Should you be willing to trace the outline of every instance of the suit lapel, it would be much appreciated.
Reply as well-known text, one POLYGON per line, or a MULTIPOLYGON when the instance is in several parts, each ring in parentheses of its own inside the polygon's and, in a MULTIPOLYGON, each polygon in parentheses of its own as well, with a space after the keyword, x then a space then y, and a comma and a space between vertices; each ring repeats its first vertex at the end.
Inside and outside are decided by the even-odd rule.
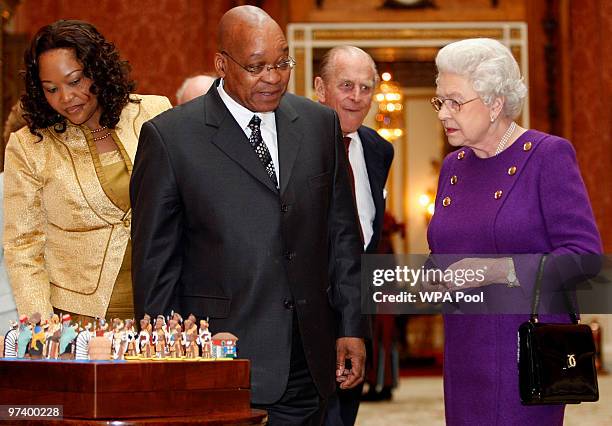
POLYGON ((385 207, 385 201, 383 195, 383 179, 380 175, 384 170, 384 160, 381 152, 377 148, 375 140, 372 139, 360 128, 358 132, 362 144, 368 177, 373 200, 375 207, 375 215, 373 225, 373 237, 367 249, 370 250, 373 243, 378 243, 376 236, 379 234, 385 207))
POLYGON ((116 128, 117 135, 128 157, 127 159, 128 168, 131 174, 132 168, 132 164, 136 153, 138 140, 141 128, 144 122, 151 118, 148 114, 144 113, 143 109, 140 103, 135 103, 129 102, 124 109, 120 117, 120 120, 116 128))
POLYGON ((376 206, 377 212, 380 209, 379 200, 382 196, 382 191, 381 178, 378 174, 384 170, 384 165, 383 158, 376 146, 376 142, 369 138, 367 134, 360 129, 358 131, 362 144, 367 171, 373 198, 376 206))
POLYGON ((218 132, 212 136, 212 142, 230 158, 237 163, 246 171, 262 183, 272 191, 278 192, 265 170, 261 162, 250 145, 246 136, 221 99, 217 91, 215 83, 205 97, 206 108, 205 109, 205 120, 207 125, 213 126, 218 128, 218 132))
POLYGON ((299 131, 299 127, 296 121, 299 117, 297 113, 287 100, 287 97, 283 97, 279 106, 276 111, 276 121, 279 158, 281 195, 283 194, 287 187, 291 177, 293 167, 298 154, 303 133, 299 131))

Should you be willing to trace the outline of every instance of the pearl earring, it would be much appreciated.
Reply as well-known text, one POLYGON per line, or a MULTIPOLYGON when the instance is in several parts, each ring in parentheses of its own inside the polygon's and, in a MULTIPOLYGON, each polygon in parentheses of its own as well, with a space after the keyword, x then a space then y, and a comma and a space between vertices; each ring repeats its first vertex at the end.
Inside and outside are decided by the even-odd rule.
POLYGON ((491 123, 492 123, 496 120, 495 119, 492 115, 490 118, 491 123))

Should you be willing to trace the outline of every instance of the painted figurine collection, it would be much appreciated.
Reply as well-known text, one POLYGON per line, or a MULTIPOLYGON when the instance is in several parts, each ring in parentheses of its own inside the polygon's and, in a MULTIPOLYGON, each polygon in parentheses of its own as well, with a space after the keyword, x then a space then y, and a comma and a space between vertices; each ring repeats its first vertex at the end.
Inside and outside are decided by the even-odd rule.
POLYGON ((70 314, 65 314, 60 317, 56 314, 47 320, 43 320, 40 313, 34 313, 29 317, 22 315, 17 322, 11 321, 9 331, 4 337, 0 336, 0 357, 9 358, 80 360, 207 360, 231 359, 237 357, 237 337, 227 332, 211 334, 208 321, 203 319, 198 322, 192 313, 185 321, 177 312, 168 317, 158 315, 153 322, 149 314, 139 321, 139 332, 135 326, 135 320, 129 319, 123 320, 116 318, 110 323, 103 319, 98 319, 92 323, 81 324, 73 323, 70 314))

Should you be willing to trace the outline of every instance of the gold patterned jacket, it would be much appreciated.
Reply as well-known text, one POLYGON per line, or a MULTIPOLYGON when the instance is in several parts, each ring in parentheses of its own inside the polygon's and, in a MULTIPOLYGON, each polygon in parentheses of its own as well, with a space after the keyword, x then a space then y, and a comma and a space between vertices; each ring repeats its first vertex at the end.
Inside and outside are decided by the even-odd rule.
MULTIPOLYGON (((66 131, 58 134, 51 127, 40 131, 43 138, 40 142, 26 127, 12 134, 7 145, 4 182, 4 245, 7 270, 19 313, 29 315, 38 311, 46 318, 55 307, 70 312, 103 317, 108 306, 115 281, 121 266, 130 235, 131 209, 126 213, 114 204, 105 193, 99 179, 101 165, 98 155, 91 155, 95 148, 91 133, 86 127, 68 124, 66 131)), ((131 99, 141 99, 140 103, 129 103, 123 110, 115 130, 120 141, 118 145, 130 175, 142 124, 171 106, 167 98, 158 96, 131 95, 131 99)))

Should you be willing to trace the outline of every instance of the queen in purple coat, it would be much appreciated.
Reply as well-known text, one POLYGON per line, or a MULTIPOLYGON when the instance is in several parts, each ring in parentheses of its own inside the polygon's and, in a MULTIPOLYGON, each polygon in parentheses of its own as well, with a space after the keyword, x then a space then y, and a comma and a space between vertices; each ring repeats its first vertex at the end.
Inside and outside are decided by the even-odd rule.
MULTIPOLYGON (((601 253, 601 242, 572 145, 565 139, 520 127, 514 121, 521 111, 526 91, 517 63, 508 49, 496 40, 482 38, 464 40, 446 45, 437 55, 437 91, 432 103, 445 130, 449 144, 459 148, 445 158, 440 175, 434 214, 427 234, 432 254, 470 254, 484 257, 461 260, 451 267, 488 267, 485 279, 479 285, 488 292, 531 289, 535 275, 535 262, 518 265, 512 256, 493 258, 493 255, 550 253, 554 255, 601 253)), ((563 423, 564 405, 542 406, 523 406, 519 398, 517 360, 517 331, 520 324, 528 319, 528 314, 445 315, 444 390, 447 425, 559 425, 563 423)), ((543 316, 542 321, 565 320, 559 317, 543 316)))

